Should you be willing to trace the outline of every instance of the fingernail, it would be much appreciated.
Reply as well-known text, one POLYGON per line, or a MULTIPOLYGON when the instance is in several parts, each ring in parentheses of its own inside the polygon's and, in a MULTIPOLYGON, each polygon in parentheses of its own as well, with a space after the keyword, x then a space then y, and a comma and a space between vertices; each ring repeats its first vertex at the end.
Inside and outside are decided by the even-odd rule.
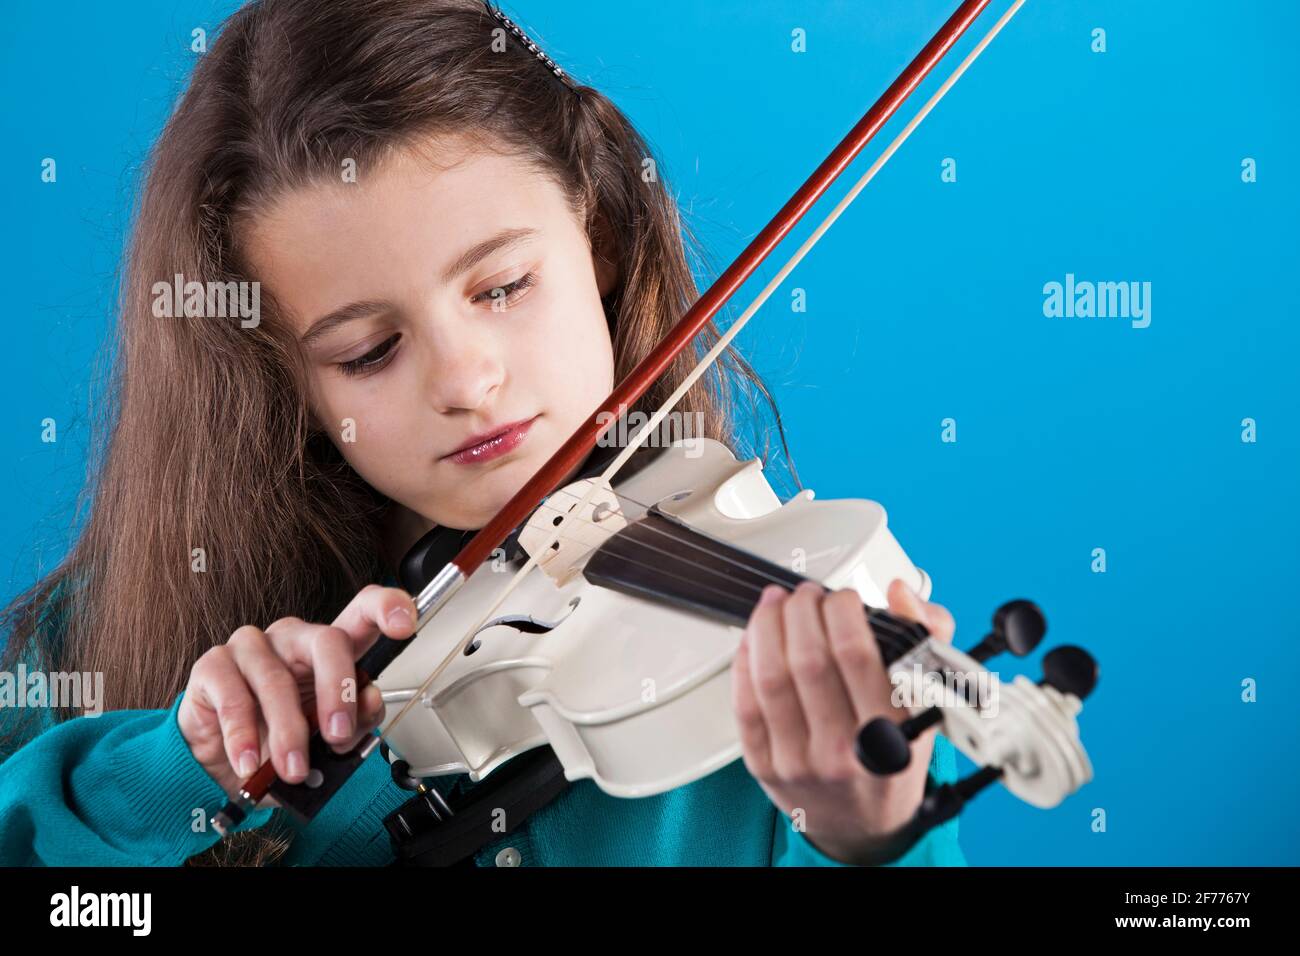
POLYGON ((248 749, 242 752, 239 758, 238 767, 238 771, 241 777, 246 778, 251 777, 257 770, 259 766, 258 755, 255 751, 248 749))
POLYGON ((392 610, 387 614, 386 619, 388 625, 391 629, 398 630, 407 629, 412 626, 413 620, 409 612, 404 608, 399 607, 392 610))
POLYGON ((776 585, 768 585, 762 590, 758 604, 760 606, 765 606, 770 605, 779 600, 784 593, 783 589, 776 585))
POLYGON ((304 776, 307 772, 307 764, 303 752, 299 750, 294 750, 289 753, 287 761, 290 775, 295 777, 300 776, 304 776))
POLYGON ((813 581, 804 581, 800 583, 799 588, 806 592, 820 594, 823 590, 822 586, 817 582, 813 581))
POLYGON ((329 725, 330 735, 336 739, 345 739, 351 736, 352 730, 352 721, 346 711, 336 711, 330 718, 329 725))

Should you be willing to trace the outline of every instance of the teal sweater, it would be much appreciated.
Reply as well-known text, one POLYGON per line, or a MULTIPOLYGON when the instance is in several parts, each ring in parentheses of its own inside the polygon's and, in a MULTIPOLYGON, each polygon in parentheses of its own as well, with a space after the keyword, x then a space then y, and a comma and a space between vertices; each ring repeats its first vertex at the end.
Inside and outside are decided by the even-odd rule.
MULTIPOLYGON (((225 794, 193 758, 176 722, 180 696, 169 710, 109 711, 97 717, 83 716, 46 728, 0 764, 0 865, 177 865, 212 846, 219 838, 203 824, 225 801, 225 794)), ((606 795, 588 779, 576 782, 517 829, 483 848, 476 857, 478 866, 493 866, 508 847, 518 851, 518 865, 566 866, 643 865, 839 866, 838 862, 822 854, 777 810, 739 759, 704 779, 653 797, 629 799, 606 795)), ((393 859, 382 818, 412 795, 393 784, 387 765, 377 748, 309 825, 290 821, 295 832, 283 865, 385 865, 393 859)), ((964 865, 954 820, 933 830, 894 865, 964 865)), ((929 773, 938 782, 952 781, 956 775, 954 748, 944 737, 938 737, 929 773)), ((274 810, 255 811, 238 829, 265 826, 274 810)), ((463 775, 437 781, 443 793, 469 780, 463 775)))
MULTIPOLYGON (((49 710, 0 711, 0 726, 34 718, 41 726, 18 734, 26 742, 0 762, 0 865, 179 865, 219 841, 205 823, 226 801, 226 795, 193 757, 176 721, 182 694, 169 709, 110 711, 56 723, 49 710)), ((512 832, 483 847, 476 856, 478 866, 497 866, 498 856, 526 866, 728 866, 842 866, 812 845, 773 804, 739 759, 701 780, 652 797, 616 799, 588 780, 576 781, 512 832)), ((385 865, 394 861, 383 818, 413 795, 394 784, 387 762, 377 748, 313 820, 302 825, 284 811, 254 811, 236 830, 265 827, 274 813, 295 832, 282 865, 385 865)), ((964 865, 955 819, 931 831, 894 865, 964 865)), ((938 735, 928 773, 937 784, 956 780, 955 748, 938 735)), ((473 786, 464 774, 433 781, 443 795, 473 786)))

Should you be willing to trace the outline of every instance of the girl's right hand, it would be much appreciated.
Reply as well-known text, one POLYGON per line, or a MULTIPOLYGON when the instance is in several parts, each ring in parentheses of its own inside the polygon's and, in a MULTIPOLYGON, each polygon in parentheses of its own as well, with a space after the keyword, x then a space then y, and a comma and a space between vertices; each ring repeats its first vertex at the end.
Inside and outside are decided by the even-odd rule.
POLYGON ((370 585, 359 592, 332 625, 312 624, 296 618, 282 618, 263 630, 248 625, 237 629, 226 644, 211 649, 194 664, 178 713, 179 728, 195 758, 231 798, 243 783, 269 756, 281 781, 298 784, 306 778, 309 731, 305 710, 313 705, 323 737, 337 753, 347 752, 384 719, 384 705, 378 688, 371 684, 358 694, 355 662, 381 634, 398 640, 413 635, 417 614, 412 597, 403 590, 370 585))

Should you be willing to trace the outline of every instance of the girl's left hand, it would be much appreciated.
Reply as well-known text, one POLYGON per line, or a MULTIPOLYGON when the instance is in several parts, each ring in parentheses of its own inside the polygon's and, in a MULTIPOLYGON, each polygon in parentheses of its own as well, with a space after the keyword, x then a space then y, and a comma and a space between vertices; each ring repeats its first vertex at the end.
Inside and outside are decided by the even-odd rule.
MULTIPOLYGON (((908 711, 891 703, 892 687, 858 593, 850 588, 828 593, 819 585, 807 581, 792 592, 768 585, 752 614, 732 666, 733 702, 746 766, 778 808, 793 819, 802 810, 805 837, 825 854, 846 864, 864 860, 912 818, 923 797, 936 729, 928 729, 912 743, 912 759, 905 771, 889 776, 874 776, 861 765, 853 750, 859 728, 879 715, 902 721, 908 711)), ((887 591, 890 611, 924 624, 936 639, 951 642, 955 627, 951 614, 942 606, 923 601, 899 579, 887 591)))

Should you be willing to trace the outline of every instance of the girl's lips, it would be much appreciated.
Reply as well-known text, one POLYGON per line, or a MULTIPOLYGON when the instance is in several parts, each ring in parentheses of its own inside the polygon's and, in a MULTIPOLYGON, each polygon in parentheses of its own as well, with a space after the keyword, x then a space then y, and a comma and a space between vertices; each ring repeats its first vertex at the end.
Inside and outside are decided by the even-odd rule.
POLYGON ((538 415, 533 418, 513 424, 500 433, 484 441, 448 456, 444 459, 462 465, 477 464, 493 460, 509 453, 519 446, 527 437, 538 415))

